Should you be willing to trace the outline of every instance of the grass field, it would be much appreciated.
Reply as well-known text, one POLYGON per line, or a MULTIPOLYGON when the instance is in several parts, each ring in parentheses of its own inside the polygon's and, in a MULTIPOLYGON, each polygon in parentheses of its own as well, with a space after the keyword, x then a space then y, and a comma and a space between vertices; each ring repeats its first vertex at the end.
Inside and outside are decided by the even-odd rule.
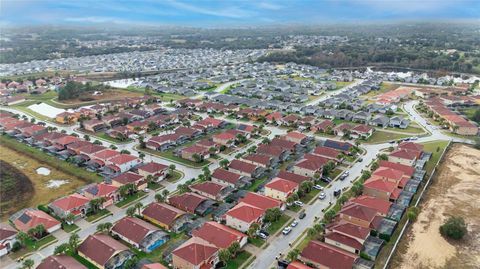
POLYGON ((167 159, 176 163, 182 164, 191 167, 195 168, 199 168, 207 165, 210 164, 210 161, 204 159, 201 163, 200 161, 199 163, 184 159, 174 155, 172 151, 167 151, 163 152, 146 148, 145 149, 141 149, 137 148, 137 150, 145 152, 149 154, 157 156, 162 158, 167 159))
POLYGON ((115 204, 117 207, 121 207, 122 208, 134 203, 134 202, 139 200, 148 195, 140 190, 132 195, 125 198, 121 201, 115 204))
POLYGON ((375 131, 372 136, 369 137, 366 141, 366 143, 374 144, 377 143, 384 143, 393 140, 401 139, 409 137, 411 137, 411 135, 399 134, 395 133, 391 133, 380 131, 375 131))
POLYGON ((431 158, 427 163, 425 167, 428 174, 430 174, 433 170, 438 160, 448 144, 448 141, 442 141, 437 141, 433 142, 423 143, 422 144, 424 147, 424 151, 433 153, 431 158))
POLYGON ((184 174, 177 170, 174 170, 167 178, 166 180, 171 183, 173 183, 181 179, 182 177, 183 179, 184 174))
POLYGON ((252 254, 246 251, 240 251, 235 258, 227 262, 227 265, 223 268, 226 269, 234 269, 241 268, 242 265, 249 259, 252 254))
POLYGON ((102 180, 96 175, 88 172, 82 169, 63 161, 61 161, 38 150, 27 146, 12 139, 0 136, 0 159, 12 165, 24 173, 30 180, 34 187, 34 192, 31 194, 30 199, 12 204, 8 211, 2 212, 2 220, 9 215, 23 208, 30 207, 35 207, 40 204, 47 204, 55 199, 70 193, 87 183, 102 180), (47 183, 51 180, 68 180, 68 183, 62 185, 57 188, 48 188, 47 183), (43 166, 51 171, 48 176, 40 175, 35 170, 43 166))
POLYGON ((285 225, 285 224, 292 218, 288 216, 284 214, 280 217, 280 219, 276 221, 271 223, 269 227, 268 225, 267 232, 271 234, 271 235, 275 233, 285 225))
POLYGON ((386 92, 394 90, 400 86, 393 84, 384 82, 380 85, 380 89, 377 91, 371 91, 368 93, 364 95, 361 96, 365 97, 373 97, 386 92))
POLYGON ((48 235, 39 240, 36 240, 28 239, 25 244, 25 247, 18 251, 11 254, 10 257, 14 259, 21 257, 22 257, 27 254, 38 250, 45 246, 54 242, 58 240, 52 235, 48 235))
POLYGON ((266 242, 266 241, 261 239, 261 238, 256 237, 254 238, 250 238, 249 236, 248 241, 248 242, 252 244, 257 247, 261 248, 266 242))
POLYGON ((98 211, 94 214, 92 214, 86 217, 86 220, 93 223, 109 215, 113 215, 112 214, 109 210, 105 209, 103 209, 98 211))
MULTIPOLYGON (((186 98, 185 96, 175 94, 165 93, 161 93, 153 91, 151 91, 151 94, 156 97, 160 99, 161 101, 166 102, 174 101, 186 98)), ((145 88, 142 87, 130 86, 126 89, 126 91, 138 93, 145 94, 145 88)))
POLYGON ((406 133, 410 133, 414 135, 416 135, 414 134, 420 135, 426 132, 421 128, 417 126, 413 126, 411 125, 404 129, 397 128, 391 127, 384 128, 386 129, 384 130, 388 130, 401 132, 406 133))

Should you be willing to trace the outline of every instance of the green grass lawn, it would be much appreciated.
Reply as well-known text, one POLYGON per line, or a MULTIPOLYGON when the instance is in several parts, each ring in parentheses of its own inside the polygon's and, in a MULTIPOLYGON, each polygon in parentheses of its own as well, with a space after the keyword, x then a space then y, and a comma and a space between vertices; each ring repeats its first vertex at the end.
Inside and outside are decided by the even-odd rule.
POLYGON ((58 158, 49 155, 42 151, 38 149, 19 142, 5 135, 0 135, 0 143, 5 146, 11 149, 26 155, 41 162, 46 164, 65 173, 79 178, 88 182, 101 182, 102 178, 95 173, 86 170, 68 162, 59 160, 58 158))
POLYGON ((79 229, 79 227, 75 224, 69 224, 71 225, 64 223, 62 226, 62 228, 65 232, 70 233, 79 229))
POLYGON ((353 83, 353 81, 351 82, 335 81, 334 82, 336 85, 336 89, 339 89, 349 85, 353 83))
POLYGON ((41 121, 50 122, 54 122, 54 120, 53 119, 41 114, 34 111, 27 107, 33 104, 37 103, 38 102, 27 101, 13 106, 11 107, 25 113, 36 118, 37 120, 41 121))
POLYGON ((393 140, 401 139, 409 137, 411 137, 411 135, 399 134, 395 133, 391 133, 380 131, 375 131, 372 136, 369 137, 366 141, 366 143, 374 144, 377 143, 384 143, 393 140))
POLYGON ((166 180, 171 183, 173 183, 179 180, 183 177, 183 173, 179 172, 178 170, 174 170, 167 178, 166 180))
POLYGON ((380 86, 380 89, 377 91, 371 91, 368 93, 361 96, 368 97, 373 97, 380 94, 385 93, 389 91, 394 90, 400 86, 394 84, 383 82, 382 83, 380 86))
POLYGON ((98 269, 98 267, 97 267, 87 260, 77 254, 68 254, 71 256, 76 260, 82 264, 89 269, 98 269))
POLYGON ((258 237, 250 238, 249 236, 248 241, 248 242, 252 244, 257 247, 262 248, 262 247, 266 242, 266 241, 258 237))
POLYGON ((163 188, 163 187, 160 183, 154 182, 148 182, 147 187, 149 189, 155 191, 159 189, 163 188))
POLYGON ((111 142, 115 143, 120 144, 128 143, 132 141, 132 139, 128 138, 125 140, 123 140, 123 141, 116 138, 112 137, 108 135, 104 132, 99 132, 101 133, 86 133, 89 135, 94 139, 95 137, 99 137, 100 138, 108 141, 111 142))
POLYGON ((170 160, 174 162, 178 163, 191 167, 195 168, 199 168, 207 165, 211 163, 207 160, 203 160, 201 163, 200 161, 199 163, 184 159, 180 157, 174 155, 172 151, 165 151, 163 152, 150 149, 146 148, 145 149, 141 149, 137 148, 137 150, 141 151, 166 159, 170 160))
POLYGON ((32 252, 37 251, 43 247, 56 241, 57 241, 57 238, 50 234, 46 236, 39 240, 34 240, 30 238, 25 242, 25 247, 11 254, 11 258, 15 259, 23 256, 27 254, 32 252))
POLYGON ((94 214, 91 214, 86 217, 86 220, 93 223, 109 215, 113 215, 112 214, 109 210, 105 209, 103 209, 98 211, 94 214))
POLYGON ((428 174, 432 174, 431 173, 435 167, 441 155, 445 149, 448 144, 448 141, 445 141, 441 140, 443 141, 439 141, 424 143, 421 144, 424 145, 424 151, 433 153, 431 158, 426 164, 425 168, 428 174))
POLYGON ((226 269, 234 269, 241 268, 242 265, 250 258, 252 254, 246 251, 240 251, 235 258, 227 262, 227 265, 223 268, 226 269))
POLYGON ((292 218, 287 215, 283 214, 277 221, 271 223, 269 227, 267 228, 267 232, 268 232, 272 235, 275 233, 285 225, 285 224, 292 218))
POLYGON ((258 188, 261 184, 265 182, 266 179, 264 178, 260 178, 262 179, 255 179, 252 184, 253 185, 251 185, 246 189, 253 192, 255 192, 256 188, 258 188))
POLYGON ((136 201, 141 199, 146 196, 148 195, 142 191, 139 191, 125 198, 121 201, 115 204, 118 207, 123 208, 131 204, 136 201))
MULTIPOLYGON (((166 102, 175 101, 186 98, 185 96, 175 94, 165 93, 160 93, 152 90, 151 93, 154 97, 155 96, 161 100, 161 101, 166 102)), ((130 86, 125 89, 125 90, 133 92, 136 92, 145 93, 145 88, 143 87, 130 86)))
POLYGON ((316 195, 321 191, 313 188, 311 191, 299 199, 305 204, 308 204, 311 200, 315 198, 316 196, 316 195))
POLYGON ((333 170, 329 175, 330 178, 334 179, 344 171, 342 170, 337 168, 333 170))
POLYGON ((404 129, 391 127, 384 128, 387 130, 397 131, 400 132, 416 134, 422 134, 426 132, 422 129, 423 128, 417 127, 411 125, 404 129))

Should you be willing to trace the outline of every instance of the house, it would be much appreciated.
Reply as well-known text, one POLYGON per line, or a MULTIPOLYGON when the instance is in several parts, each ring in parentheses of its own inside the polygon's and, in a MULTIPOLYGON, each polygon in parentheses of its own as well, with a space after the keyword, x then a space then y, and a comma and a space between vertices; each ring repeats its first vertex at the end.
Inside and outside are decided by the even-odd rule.
POLYGON ((383 219, 376 210, 362 205, 356 204, 348 204, 350 205, 343 206, 341 210, 339 211, 338 216, 339 220, 342 220, 346 222, 366 228, 377 229, 381 220, 383 219))
POLYGON ((107 128, 107 127, 102 120, 94 119, 90 120, 81 122, 82 125, 85 130, 96 133, 97 132, 99 132, 107 128))
POLYGON ((155 226, 140 219, 128 216, 121 219, 116 223, 112 227, 110 231, 112 235, 116 235, 122 240, 128 243, 134 247, 144 252, 148 253, 154 250, 169 240, 169 235, 161 230, 155 226))
POLYGON ((91 155, 91 162, 101 167, 105 166, 107 161, 112 158, 120 154, 119 152, 114 150, 109 149, 106 149, 99 151, 91 155))
POLYGON ((89 203, 91 199, 76 193, 58 199, 50 203, 48 206, 53 212, 57 216, 62 219, 64 219, 70 214, 74 215, 76 219, 80 218, 86 215, 89 209, 89 203))
POLYGON ((251 192, 247 192, 247 194, 238 202, 244 202, 242 203, 248 204, 261 209, 266 210, 272 208, 278 208, 282 209, 284 208, 284 204, 280 201, 273 198, 262 195, 257 193, 251 192))
POLYGON ((348 153, 349 151, 353 146, 351 143, 345 142, 336 141, 328 139, 324 142, 323 146, 331 148, 336 149, 343 152, 344 153, 348 153))
POLYGON ((49 256, 43 260, 42 261, 36 268, 37 269, 51 269, 55 268, 60 269, 88 269, 85 266, 72 257, 65 254, 61 254, 57 255, 53 255, 49 256))
POLYGON ((280 138, 274 138, 270 143, 270 145, 274 146, 278 146, 283 148, 287 150, 291 153, 294 153, 300 151, 301 147, 301 145, 294 142, 290 141, 280 138))
POLYGON ((117 173, 123 173, 137 166, 142 162, 141 159, 129 154, 120 154, 108 159, 107 163, 107 167, 111 169, 117 173))
POLYGON ((295 182, 300 185, 301 183, 305 181, 310 180, 310 178, 305 176, 300 175, 286 171, 280 171, 277 176, 278 178, 285 179, 290 181, 295 182))
POLYGON ((242 160, 248 163, 262 167, 266 169, 271 169, 275 168, 278 164, 278 159, 268 155, 258 154, 252 154, 242 157, 242 160))
POLYGON ((299 261, 295 260, 291 262, 290 262, 287 267, 286 269, 312 269, 312 267, 306 265, 299 261))
POLYGON ((388 126, 390 119, 386 116, 382 115, 378 115, 371 119, 369 123, 370 125, 384 128, 388 126))
POLYGON ((392 202, 391 202, 371 196, 366 195, 363 195, 356 197, 349 200, 346 204, 347 205, 352 204, 356 204, 365 206, 375 210, 382 216, 386 217, 392 205, 392 202))
POLYGON ((411 177, 413 176, 415 172, 415 168, 411 166, 405 165, 398 163, 391 162, 383 160, 380 160, 378 164, 379 164, 379 167, 386 167, 401 171, 407 175, 411 177))
POLYGON ((226 225, 231 227, 242 232, 246 232, 250 227, 254 223, 260 223, 266 210, 243 202, 239 202, 236 206, 229 210, 225 215, 226 225))
POLYGON ((137 168, 137 170, 138 174, 146 178, 150 176, 156 179, 157 182, 163 180, 168 174, 169 167, 165 165, 155 162, 154 163, 153 161, 148 163, 137 168))
POLYGON ((347 123, 343 123, 337 126, 333 129, 335 135, 342 137, 350 134, 350 131, 353 127, 353 125, 347 123))
POLYGON ((225 249, 229 247, 233 242, 238 242, 241 248, 246 245, 248 240, 248 236, 236 230, 222 224, 212 221, 208 221, 199 228, 192 231, 192 237, 200 238, 209 243, 220 249, 225 249))
POLYGON ((313 178, 317 173, 321 174, 322 172, 323 167, 329 160, 329 159, 315 155, 311 154, 307 154, 305 155, 310 157, 306 158, 305 158, 300 161, 293 166, 293 172, 297 174, 313 178))
POLYGON ((183 143, 187 137, 177 133, 173 133, 175 134, 167 134, 159 136, 153 136, 147 141, 146 146, 147 148, 155 150, 165 151, 172 147, 176 145, 179 145, 183 143))
POLYGON ((112 183, 112 185, 119 188, 124 185, 130 184, 134 184, 137 188, 139 190, 144 190, 147 186, 147 182, 144 177, 138 174, 131 172, 127 172, 119 175, 111 179, 112 183))
POLYGON ((209 149, 201 146, 196 145, 192 145, 181 149, 180 152, 182 158, 194 162, 200 162, 210 157, 210 154, 209 149))
POLYGON ((321 157, 329 159, 335 162, 336 163, 340 162, 340 159, 342 152, 336 149, 322 146, 317 146, 319 147, 316 147, 312 153, 312 154, 317 155, 321 157))
POLYGON ((299 259, 303 262, 314 265, 316 268, 329 269, 352 269, 354 265, 358 258, 358 256, 329 244, 321 242, 315 240, 311 240, 308 244, 303 250, 300 254, 300 258, 299 259))
POLYGON ((304 134, 299 132, 293 131, 291 132, 289 132, 285 135, 283 137, 285 140, 293 142, 299 144, 304 144, 309 140, 307 136, 307 135, 304 134))
POLYGON ((329 244, 347 251, 358 255, 362 251, 364 243, 370 235, 371 229, 363 227, 347 222, 340 221, 326 226, 325 243, 329 244))
POLYGON ((212 173, 211 180, 212 182, 226 185, 231 187, 232 188, 238 188, 242 186, 246 183, 245 177, 239 174, 226 170, 222 168, 218 168, 212 173))
POLYGON ((0 223, 0 257, 4 256, 10 252, 12 248, 14 243, 17 242, 16 236, 17 234, 17 230, 16 230, 8 224, 0 223))
POLYGON ((26 208, 18 212, 11 216, 9 220, 14 224, 16 229, 20 231, 26 232, 32 228, 36 228, 37 226, 42 225, 48 233, 52 233, 60 229, 61 229, 61 222, 60 222, 51 216, 44 212, 38 209, 26 208))
POLYGON ((203 134, 199 130, 192 128, 180 126, 176 130, 175 128, 175 133, 183 135, 191 139, 193 139, 197 138, 203 134))
POLYGON ((298 191, 299 184, 295 182, 280 178, 275 178, 270 181, 270 182, 265 185, 265 196, 269 197, 285 202, 289 196, 297 191, 298 191))
POLYGON ((291 152, 288 150, 279 146, 261 144, 259 145, 258 145, 256 153, 266 155, 273 157, 277 159, 281 162, 287 160, 290 155, 291 152))
POLYGON ((290 114, 286 116, 285 116, 278 120, 278 121, 281 125, 288 126, 292 126, 296 124, 300 119, 300 117, 294 114, 290 114))
POLYGON ((311 131, 315 133, 318 132, 322 133, 326 133, 328 130, 333 129, 333 127, 336 125, 330 120, 325 120, 320 123, 312 126, 310 127, 311 131))
POLYGON ((196 193, 206 197, 210 199, 219 201, 224 199, 228 194, 231 188, 230 188, 226 185, 218 183, 212 182, 206 181, 208 182, 203 182, 191 185, 189 187, 192 191, 196 193))
POLYGON ((265 117, 266 122, 271 124, 274 123, 278 122, 283 116, 282 113, 278 112, 273 112, 269 114, 265 117))
POLYGON ((223 145, 228 147, 233 146, 236 139, 236 136, 233 134, 228 132, 224 132, 214 135, 213 135, 212 139, 214 143, 216 143, 220 145, 223 145))
POLYGON ((398 148, 400 149, 395 150, 388 155, 388 161, 395 163, 397 163, 410 166, 414 166, 417 160, 420 156, 419 152, 414 150, 404 149, 398 148))
POLYGON ((208 131, 215 129, 217 129, 223 127, 226 123, 225 121, 217 119, 210 117, 208 117, 194 124, 197 126, 200 126, 207 130, 208 131))
POLYGON ((361 123, 365 124, 369 122, 371 118, 371 114, 368 112, 362 111, 358 111, 360 112, 355 113, 352 118, 352 121, 361 123))
POLYGON ((366 139, 370 137, 373 133, 374 132, 374 128, 372 128, 366 125, 361 124, 356 126, 350 130, 350 136, 355 139, 361 138, 362 139, 366 139))
POLYGON ((78 250, 78 255, 83 258, 90 262, 97 267, 103 269, 112 269, 123 268, 124 263, 129 259, 133 258, 134 254, 130 251, 128 247, 106 234, 99 233, 99 234, 90 235, 79 245, 78 250))
POLYGON ((80 116, 78 113, 67 112, 63 112, 56 115, 55 120, 57 123, 64 124, 72 124, 77 122, 80 116))
POLYGON ((143 264, 143 266, 139 269, 167 269, 169 268, 160 263, 150 263, 148 264, 143 264))
POLYGON ((214 204, 207 198, 198 194, 190 192, 180 194, 173 196, 169 197, 168 201, 170 205, 190 213, 195 214, 202 215, 207 215, 212 210, 211 206, 214 204))
POLYGON ((172 252, 172 260, 173 268, 178 269, 193 269, 214 268, 218 261, 218 253, 219 249, 212 244, 208 243, 200 238, 193 237, 181 245, 172 252))
POLYGON ((177 232, 182 228, 184 224, 188 222, 189 219, 187 213, 177 208, 164 203, 158 203, 154 202, 145 207, 142 212, 142 215, 144 219, 161 227, 165 229, 165 230, 177 232))
POLYGON ((236 173, 240 175, 245 176, 252 178, 256 178, 259 177, 262 172, 262 169, 258 166, 242 161, 236 159, 231 161, 228 167, 229 167, 229 171, 236 173))
POLYGON ((410 121, 399 116, 395 116, 391 118, 390 119, 389 126, 403 129, 407 128, 410 123, 410 121))
POLYGON ((105 208, 119 201, 120 201, 121 197, 118 191, 118 187, 109 184, 103 183, 92 183, 80 189, 79 193, 86 197, 90 199, 105 198, 105 201, 101 207, 101 208, 105 208))

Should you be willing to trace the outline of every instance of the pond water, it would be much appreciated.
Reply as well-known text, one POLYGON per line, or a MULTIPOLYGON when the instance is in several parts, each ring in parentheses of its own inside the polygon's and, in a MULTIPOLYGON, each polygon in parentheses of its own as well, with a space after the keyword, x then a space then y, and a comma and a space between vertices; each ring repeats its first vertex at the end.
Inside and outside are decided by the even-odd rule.
POLYGON ((52 189, 59 188, 61 186, 70 182, 69 180, 50 180, 46 183, 46 187, 52 189))
POLYGON ((51 172, 51 170, 45 167, 38 167, 40 168, 36 169, 37 174, 41 175, 45 175, 46 176, 50 174, 51 172))

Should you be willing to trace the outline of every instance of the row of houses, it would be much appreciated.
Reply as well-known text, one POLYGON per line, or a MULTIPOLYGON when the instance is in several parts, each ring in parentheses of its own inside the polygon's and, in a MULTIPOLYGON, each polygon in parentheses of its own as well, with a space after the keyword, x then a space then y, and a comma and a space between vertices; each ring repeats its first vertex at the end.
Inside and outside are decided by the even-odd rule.
POLYGON ((407 142, 403 142, 392 152, 388 154, 387 159, 378 161, 378 168, 373 171, 370 177, 363 183, 363 193, 359 196, 350 198, 342 207, 332 221, 325 226, 325 230, 321 240, 313 240, 303 249, 298 258, 303 263, 313 268, 373 268, 375 260, 384 244, 384 240, 388 240, 396 228, 406 209, 410 204, 425 174, 423 167, 432 154, 423 151, 423 145, 407 142))

